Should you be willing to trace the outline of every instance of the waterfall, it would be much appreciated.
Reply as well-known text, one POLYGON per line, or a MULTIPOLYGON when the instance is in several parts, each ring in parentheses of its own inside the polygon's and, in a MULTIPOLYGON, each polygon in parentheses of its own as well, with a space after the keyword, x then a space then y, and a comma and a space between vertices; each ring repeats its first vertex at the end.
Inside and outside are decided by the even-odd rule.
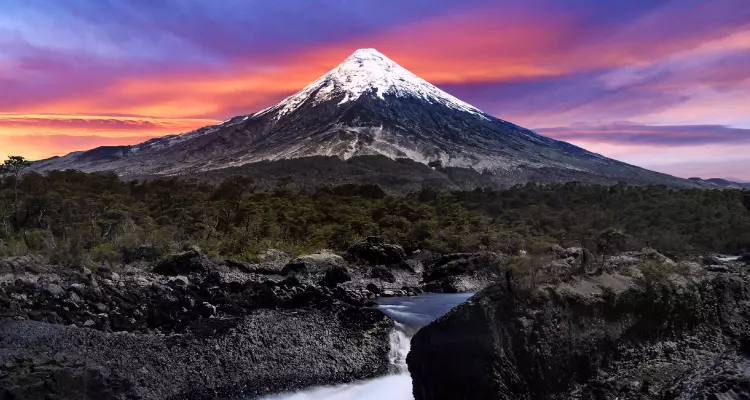
POLYGON ((406 358, 410 350, 410 341, 412 335, 408 334, 408 330, 406 326, 398 322, 395 322, 395 327, 390 336, 390 346, 389 359, 390 363, 393 367, 395 373, 408 373, 408 367, 406 363, 406 358))
POLYGON ((380 309, 387 315, 394 320, 394 327, 389 336, 389 350, 388 357, 391 367, 390 375, 355 383, 313 388, 308 389, 294 393, 288 393, 264 397, 264 400, 379 400, 383 399, 394 400, 414 400, 412 393, 412 382, 408 372, 406 361, 407 356, 410 350, 411 338, 415 335, 419 328, 442 315, 455 305, 466 300, 471 294, 442 294, 403 298, 391 298, 381 299, 380 309))

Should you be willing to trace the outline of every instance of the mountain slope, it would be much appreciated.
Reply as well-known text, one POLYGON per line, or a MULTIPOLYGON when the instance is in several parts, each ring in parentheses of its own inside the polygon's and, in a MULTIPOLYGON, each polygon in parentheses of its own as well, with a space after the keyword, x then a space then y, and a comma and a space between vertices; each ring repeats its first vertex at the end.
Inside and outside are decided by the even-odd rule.
POLYGON ((750 183, 737 182, 719 178, 714 178, 704 179, 695 177, 687 178, 694 183, 698 184, 703 187, 709 188, 722 189, 750 189, 750 183))
POLYGON ((155 139, 133 146, 104 147, 37 162, 34 168, 41 170, 74 168, 86 171, 114 171, 122 175, 177 175, 237 166, 264 160, 275 160, 316 156, 337 156, 344 159, 362 155, 384 155, 392 159, 407 158, 424 163, 439 162, 444 166, 465 167, 493 172, 498 179, 514 182, 530 180, 580 180, 598 182, 622 181, 690 186, 693 182, 650 171, 610 159, 564 142, 554 140, 489 115, 424 81, 373 49, 360 49, 341 64, 305 88, 276 105, 251 115, 235 117, 220 124, 206 127, 184 134, 155 139))

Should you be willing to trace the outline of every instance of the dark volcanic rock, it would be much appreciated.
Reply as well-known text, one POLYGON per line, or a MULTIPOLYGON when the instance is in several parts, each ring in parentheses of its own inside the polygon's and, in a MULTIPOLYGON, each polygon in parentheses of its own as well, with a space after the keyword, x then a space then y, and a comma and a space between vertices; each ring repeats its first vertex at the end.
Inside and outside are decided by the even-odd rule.
POLYGON ((43 263, 40 258, 30 255, 24 255, 26 256, 12 257, 0 260, 0 275, 7 274, 20 274, 28 272, 33 273, 38 272, 39 266, 43 263))
POLYGON ((182 275, 188 275, 191 273, 197 273, 206 272, 208 269, 207 260, 204 258, 199 249, 195 248, 184 252, 173 255, 162 261, 155 266, 154 272, 159 274, 171 276, 182 275))
POLYGON ((373 283, 369 283, 368 285, 367 283, 366 289, 374 294, 380 294, 382 291, 378 286, 373 283))
POLYGON ((60 286, 56 284, 49 283, 41 286, 39 291, 44 295, 49 296, 55 298, 62 296, 65 292, 60 286))
POLYGON ((337 265, 329 268, 325 273, 323 281, 324 284, 330 287, 334 287, 338 285, 352 280, 351 275, 346 267, 337 265))
POLYGON ((395 276, 392 271, 385 267, 381 266, 374 266, 371 271, 371 278, 376 279, 380 279, 386 282, 393 283, 397 282, 395 276))
POLYGON ((407 360, 414 384, 414 395, 416 400, 465 399, 619 399, 659 400, 666 399, 741 399, 747 391, 748 360, 741 356, 750 343, 750 278, 742 273, 703 273, 693 277, 661 282, 628 283, 630 278, 611 275, 583 278, 564 284, 527 289, 512 283, 491 286, 417 333, 407 360), (716 373, 716 366, 722 363, 734 364, 716 373))
POLYGON ((369 265, 399 265, 407 262, 407 258, 404 250, 401 246, 385 243, 380 237, 368 237, 362 242, 350 246, 346 253, 347 260, 351 262, 369 265))
POLYGON ((441 256, 426 264, 423 275, 426 289, 433 292, 442 292, 451 293, 475 291, 481 289, 498 280, 499 276, 504 272, 504 257, 498 253, 484 252, 480 253, 460 253, 441 256))
POLYGON ((22 358, 8 362, 3 369, 4 374, 0 376, 0 399, 26 399, 30 400, 63 399, 112 399, 123 398, 121 394, 131 390, 128 382, 109 377, 99 369, 73 365, 67 367, 54 360, 35 360, 22 358))
POLYGON ((694 399, 709 400, 739 400, 750 399, 750 357, 730 357, 717 363, 713 369, 691 376, 681 392, 677 400, 690 400, 694 399))
POLYGON ((317 254, 303 255, 295 258, 285 265, 281 272, 282 275, 298 274, 304 274, 321 275, 333 267, 345 265, 344 259, 340 256, 330 253, 319 253, 317 254))
POLYGON ((0 283, 0 315, 95 329, 107 332, 120 331, 147 333, 184 333, 199 320, 213 317, 236 318, 252 313, 259 308, 324 308, 333 305, 336 299, 330 289, 351 279, 349 272, 344 266, 333 266, 317 275, 304 274, 290 276, 279 282, 259 276, 242 281, 227 279, 218 271, 201 274, 181 275, 166 277, 149 273, 126 274, 122 276, 106 268, 100 268, 95 274, 71 273, 65 278, 55 277, 53 282, 43 275, 34 280, 19 279, 12 283, 0 283))
POLYGON ((203 326, 204 334, 163 336, 103 333, 93 330, 29 321, 0 320, 0 399, 206 399, 235 397, 241 394, 253 396, 314 385, 330 384, 370 378, 388 373, 388 336, 394 324, 379 311, 346 307, 333 310, 315 310, 291 312, 265 310, 253 314, 238 322, 222 327, 220 319, 203 326))

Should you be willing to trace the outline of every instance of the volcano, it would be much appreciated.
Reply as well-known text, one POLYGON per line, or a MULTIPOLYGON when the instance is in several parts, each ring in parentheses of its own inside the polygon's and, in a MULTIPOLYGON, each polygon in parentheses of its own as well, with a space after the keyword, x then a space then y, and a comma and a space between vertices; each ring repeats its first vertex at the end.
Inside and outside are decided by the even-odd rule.
POLYGON ((690 187, 689 181, 637 167, 602 156, 565 142, 558 141, 485 113, 445 92, 410 72, 374 49, 359 49, 335 68, 306 87, 273 106, 252 114, 235 117, 216 125, 204 127, 191 132, 154 139, 132 146, 107 146, 35 162, 36 170, 71 169, 86 171, 111 171, 121 175, 181 175, 239 166, 251 163, 318 156, 334 156, 346 160, 356 156, 379 155, 394 159, 406 158, 432 166, 469 168, 493 174, 497 180, 510 182, 574 180, 596 182, 624 181, 642 184, 654 183, 690 187))

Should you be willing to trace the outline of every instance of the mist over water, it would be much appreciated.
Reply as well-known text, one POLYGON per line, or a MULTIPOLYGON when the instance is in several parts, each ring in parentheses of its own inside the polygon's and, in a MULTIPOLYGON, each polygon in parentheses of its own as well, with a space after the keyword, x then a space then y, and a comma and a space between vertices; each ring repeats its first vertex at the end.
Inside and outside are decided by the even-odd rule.
POLYGON ((314 388, 300 392, 283 394, 266 397, 262 400, 379 400, 383 399, 396 400, 413 400, 412 389, 412 383, 406 363, 406 357, 410 349, 410 340, 418 329, 448 312, 453 307, 467 300, 473 294, 429 294, 416 297, 386 298, 379 300, 381 310, 396 322, 394 331, 390 335, 391 348, 389 354, 389 358, 394 374, 362 382, 326 387, 314 388))

